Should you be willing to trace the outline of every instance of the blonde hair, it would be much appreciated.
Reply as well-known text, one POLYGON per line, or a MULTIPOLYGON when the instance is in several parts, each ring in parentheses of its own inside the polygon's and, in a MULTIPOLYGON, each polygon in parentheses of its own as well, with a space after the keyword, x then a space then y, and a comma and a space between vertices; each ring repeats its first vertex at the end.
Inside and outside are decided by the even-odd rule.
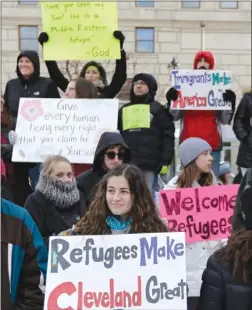
POLYGON ((58 155, 55 155, 48 157, 42 165, 41 172, 42 173, 50 176, 53 170, 54 163, 55 164, 60 162, 64 162, 67 163, 71 166, 72 170, 73 170, 72 166, 69 160, 66 158, 62 156, 58 155))

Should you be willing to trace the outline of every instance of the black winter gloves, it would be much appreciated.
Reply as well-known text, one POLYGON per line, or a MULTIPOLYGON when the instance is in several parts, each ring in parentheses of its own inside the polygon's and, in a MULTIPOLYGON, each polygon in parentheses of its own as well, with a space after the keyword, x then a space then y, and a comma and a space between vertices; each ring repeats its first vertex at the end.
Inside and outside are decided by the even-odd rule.
POLYGON ((170 105, 171 101, 172 99, 172 101, 176 101, 178 98, 178 92, 175 88, 171 88, 167 91, 166 96, 166 98, 169 105, 170 105))
POLYGON ((114 34, 114 37, 120 41, 120 48, 123 49, 123 45, 125 38, 125 37, 121 31, 114 31, 113 36, 114 34))
POLYGON ((232 110, 234 113, 235 109, 236 97, 235 93, 231 90, 226 90, 223 94, 223 99, 224 101, 228 101, 231 102, 232 110))
POLYGON ((231 102, 232 114, 230 119, 229 124, 231 124, 235 111, 236 98, 236 94, 231 90, 226 90, 223 94, 223 101, 227 101, 231 102))
POLYGON ((38 38, 39 43, 43 46, 43 44, 49 40, 48 34, 45 32, 41 32, 38 38))

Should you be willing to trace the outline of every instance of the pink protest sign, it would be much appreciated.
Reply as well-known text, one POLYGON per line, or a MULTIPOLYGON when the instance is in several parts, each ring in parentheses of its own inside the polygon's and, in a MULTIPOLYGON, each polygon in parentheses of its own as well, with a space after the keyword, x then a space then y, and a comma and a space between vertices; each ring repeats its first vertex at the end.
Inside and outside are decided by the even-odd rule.
POLYGON ((228 237, 231 232, 231 222, 234 210, 236 197, 238 191, 239 185, 226 185, 224 186, 214 186, 161 191, 159 199, 160 211, 162 217, 168 219, 169 232, 186 232, 186 243, 192 243, 200 241, 219 240, 228 237))

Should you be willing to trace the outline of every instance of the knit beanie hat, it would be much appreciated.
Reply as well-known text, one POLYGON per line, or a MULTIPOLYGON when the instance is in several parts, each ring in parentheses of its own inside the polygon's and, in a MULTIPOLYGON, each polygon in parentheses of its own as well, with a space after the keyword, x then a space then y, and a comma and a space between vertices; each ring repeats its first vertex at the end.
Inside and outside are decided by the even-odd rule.
POLYGON ((241 201, 241 206, 242 216, 245 226, 247 230, 252 230, 252 187, 248 187, 248 188, 244 190, 245 191, 241 194, 240 203, 241 201))
POLYGON ((204 140, 199 138, 193 137, 185 140, 180 144, 179 149, 179 155, 181 162, 181 166, 185 167, 192 162, 201 154, 206 151, 212 151, 212 149, 210 145, 204 140))
POLYGON ((153 98, 156 94, 158 88, 156 80, 152 75, 143 73, 141 73, 136 75, 135 75, 132 81, 132 85, 136 82, 140 80, 141 80, 146 83, 149 89, 149 91, 153 96, 153 98))

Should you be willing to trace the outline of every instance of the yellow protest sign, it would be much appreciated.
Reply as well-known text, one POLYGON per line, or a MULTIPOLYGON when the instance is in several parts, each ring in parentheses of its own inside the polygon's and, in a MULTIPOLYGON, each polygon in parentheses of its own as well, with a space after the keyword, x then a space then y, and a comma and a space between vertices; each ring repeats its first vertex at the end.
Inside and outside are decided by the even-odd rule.
POLYGON ((133 129, 142 128, 150 128, 150 105, 146 104, 137 104, 135 105, 134 105, 123 108, 122 118, 123 122, 123 130, 133 129))
POLYGON ((49 37, 49 41, 43 44, 43 56, 44 60, 76 60, 105 59, 120 59, 120 41, 113 37, 113 32, 118 29, 118 23, 116 2, 63 2, 41 2, 43 31, 47 33, 49 37))

